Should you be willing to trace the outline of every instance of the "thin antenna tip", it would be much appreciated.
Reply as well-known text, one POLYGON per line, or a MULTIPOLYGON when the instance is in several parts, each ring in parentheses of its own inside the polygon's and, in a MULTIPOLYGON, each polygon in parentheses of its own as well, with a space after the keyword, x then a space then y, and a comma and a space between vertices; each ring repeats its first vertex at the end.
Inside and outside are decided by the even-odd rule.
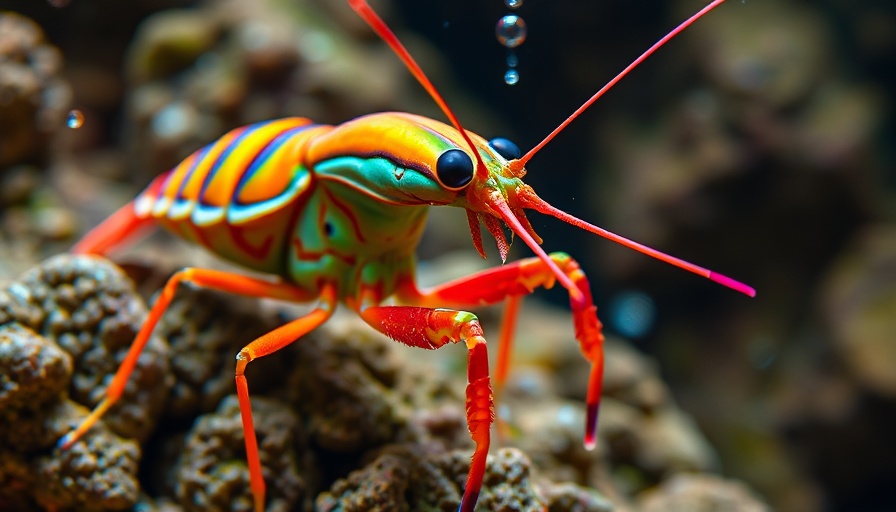
POLYGON ((745 284, 723 275, 713 272, 709 272, 708 278, 715 282, 751 297, 755 297, 756 293, 755 289, 745 284))

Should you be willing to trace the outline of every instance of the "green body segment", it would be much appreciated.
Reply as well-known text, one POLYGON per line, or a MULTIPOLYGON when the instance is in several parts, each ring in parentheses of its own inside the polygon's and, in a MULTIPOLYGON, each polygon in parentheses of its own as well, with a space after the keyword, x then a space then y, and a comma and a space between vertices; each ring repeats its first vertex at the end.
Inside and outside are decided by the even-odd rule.
MULTIPOLYGON (((413 277, 414 251, 423 233, 428 205, 466 206, 462 191, 452 191, 439 182, 435 167, 439 156, 447 150, 467 147, 456 129, 426 118, 402 113, 383 113, 366 116, 337 126, 314 125, 306 119, 292 118, 238 128, 190 156, 183 163, 156 179, 133 203, 138 218, 152 217, 172 232, 244 267, 284 277, 309 292, 320 290, 324 283, 336 284, 341 299, 379 302, 395 292, 400 280, 413 277)), ((490 167, 500 168, 505 162, 490 152, 485 141, 477 138, 482 160, 490 167)))

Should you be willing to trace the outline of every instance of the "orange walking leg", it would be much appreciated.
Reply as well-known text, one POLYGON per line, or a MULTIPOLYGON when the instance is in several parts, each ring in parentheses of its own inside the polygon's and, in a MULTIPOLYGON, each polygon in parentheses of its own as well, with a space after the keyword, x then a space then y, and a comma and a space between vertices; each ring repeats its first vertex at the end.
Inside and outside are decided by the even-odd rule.
POLYGON ((133 201, 123 206, 109 217, 105 221, 85 235, 80 241, 71 248, 72 254, 106 254, 126 241, 141 236, 155 221, 150 217, 141 217, 137 215, 133 201))
POLYGON ((324 323, 333 314, 337 300, 335 288, 330 286, 323 290, 321 298, 324 305, 315 309, 308 314, 274 330, 256 339, 240 350, 236 358, 236 385, 244 433, 248 467, 250 476, 250 486, 253 496, 255 512, 264 512, 266 487, 263 476, 252 414, 247 380, 244 375, 248 362, 277 351, 324 323))
MULTIPOLYGON (((59 440, 58 445, 65 450, 82 437, 120 397, 141 353, 157 323, 173 298, 178 285, 183 282, 249 296, 264 297, 297 302, 304 302, 316 298, 316 294, 287 283, 270 281, 217 270, 186 268, 173 275, 166 284, 151 310, 110 384, 105 391, 105 397, 81 423, 78 427, 68 433, 59 440)), ((268 334, 243 349, 238 357, 237 368, 238 387, 241 370, 249 360, 272 352, 320 323, 329 315, 333 307, 324 313, 316 311, 268 334), (240 356, 247 360, 241 364, 240 356)), ((255 494, 257 512, 263 510, 263 481, 259 486, 260 470, 253 478, 253 495, 256 488, 262 489, 261 499, 255 494)), ((243 382, 245 400, 240 396, 241 413, 245 419, 248 402, 248 391, 243 382)), ((335 304, 335 291, 325 287, 324 298, 330 305, 335 304)), ((250 459, 250 476, 253 457, 247 436, 247 454, 250 459)), ((256 447, 254 454, 257 463, 258 456, 256 447)), ((251 414, 247 424, 251 425, 251 414)))

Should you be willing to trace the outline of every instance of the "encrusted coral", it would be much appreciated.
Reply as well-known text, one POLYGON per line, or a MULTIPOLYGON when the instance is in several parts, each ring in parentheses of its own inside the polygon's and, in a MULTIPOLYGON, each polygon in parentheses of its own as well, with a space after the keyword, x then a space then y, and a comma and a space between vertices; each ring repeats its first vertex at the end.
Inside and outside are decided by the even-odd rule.
MULTIPOLYGON (((146 315, 146 307, 134 291, 132 282, 116 267, 104 259, 82 256, 57 256, 24 273, 13 288, 36 314, 27 325, 46 338, 54 341, 73 358, 75 368, 69 391, 74 400, 92 408, 102 400, 110 375, 114 374, 135 337, 146 315)), ((168 346, 161 338, 153 336, 143 350, 119 402, 103 419, 119 435, 145 440, 159 417, 170 383, 168 368, 168 346)))
MULTIPOLYGON (((175 378, 165 409, 166 415, 173 418, 188 418, 215 410, 221 400, 234 391, 234 357, 247 343, 280 325, 280 318, 268 309, 260 308, 257 299, 228 296, 219 292, 181 285, 157 327, 157 333, 168 340, 171 350, 171 372, 175 378)), ((253 392, 263 391, 283 376, 277 371, 257 372, 252 364, 248 373, 253 392)))
MULTIPOLYGON (((244 437, 237 396, 231 395, 224 399, 216 411, 199 417, 187 436, 177 470, 176 496, 186 511, 253 511, 252 495, 249 491, 249 475, 245 458, 244 437)), ((272 512, 285 512, 300 509, 301 500, 307 493, 307 486, 299 474, 300 462, 304 457, 302 426, 297 416, 284 405, 263 397, 256 397, 252 401, 254 419, 267 490, 267 511, 272 512)), ((306 473, 308 468, 306 463, 302 469, 306 473)))
POLYGON ((35 504, 63 510, 123 510, 135 504, 140 488, 136 473, 141 449, 131 437, 145 439, 151 433, 167 391, 167 346, 158 338, 151 342, 152 348, 138 363, 137 380, 129 384, 121 407, 116 407, 68 450, 53 447, 59 439, 79 424, 102 395, 102 389, 126 352, 146 312, 126 277, 108 261, 96 258, 59 256, 31 270, 0 292, 0 420, 5 427, 0 431, 0 457, 4 462, 0 477, 6 484, 0 496, 0 509, 8 504, 15 509, 27 509, 35 504))

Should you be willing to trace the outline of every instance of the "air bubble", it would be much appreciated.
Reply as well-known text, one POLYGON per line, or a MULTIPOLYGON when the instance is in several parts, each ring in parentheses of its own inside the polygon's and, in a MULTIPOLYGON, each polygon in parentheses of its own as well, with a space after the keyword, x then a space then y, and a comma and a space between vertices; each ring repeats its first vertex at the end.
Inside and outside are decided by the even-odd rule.
POLYGON ((508 67, 511 68, 515 68, 518 64, 518 59, 516 55, 513 51, 509 51, 508 54, 506 62, 508 67))
POLYGON ((77 129, 81 127, 84 123, 85 118, 83 113, 78 110, 71 110, 67 115, 66 120, 66 124, 69 128, 73 129, 77 129))
POLYGON ((612 299, 609 309, 609 316, 615 329, 624 336, 631 338, 640 338, 646 335, 652 328, 656 318, 656 312, 653 300, 647 295, 638 291, 628 290, 620 293, 612 299))
POLYGON ((496 37, 501 44, 508 48, 515 48, 525 41, 527 34, 527 29, 525 21, 517 15, 504 15, 498 22, 496 26, 496 37))
POLYGON ((505 72, 504 79, 505 83, 509 85, 513 85, 519 82, 519 74, 517 70, 513 69, 509 69, 505 72))
POLYGON ((505 4, 508 8, 512 9, 516 9, 522 6, 523 4, 523 0, 505 0, 505 4))

